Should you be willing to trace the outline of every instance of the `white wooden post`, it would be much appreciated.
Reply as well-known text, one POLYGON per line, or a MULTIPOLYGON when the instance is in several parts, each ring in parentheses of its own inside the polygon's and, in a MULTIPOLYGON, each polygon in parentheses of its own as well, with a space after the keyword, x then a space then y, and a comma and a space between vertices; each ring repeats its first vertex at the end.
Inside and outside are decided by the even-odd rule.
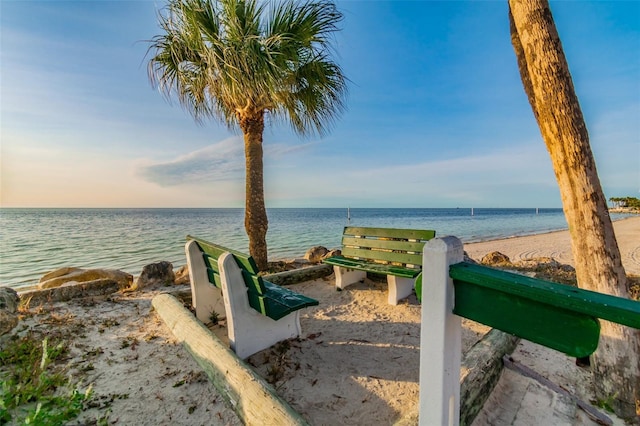
POLYGON ((454 305, 454 293, 453 282, 449 275, 449 265, 461 262, 464 254, 462 241, 452 236, 429 240, 424 246, 423 259, 422 312, 420 350, 420 369, 419 424, 423 426, 458 426, 460 418, 460 376, 461 354, 461 318, 452 313, 454 305))
POLYGON ((192 304, 196 311, 196 317, 203 323, 209 323, 212 312, 218 313, 220 319, 226 318, 225 308, 223 300, 222 290, 209 282, 206 265, 203 258, 203 254, 195 240, 191 240, 186 243, 185 248, 186 257, 189 268, 190 283, 192 296, 192 304))

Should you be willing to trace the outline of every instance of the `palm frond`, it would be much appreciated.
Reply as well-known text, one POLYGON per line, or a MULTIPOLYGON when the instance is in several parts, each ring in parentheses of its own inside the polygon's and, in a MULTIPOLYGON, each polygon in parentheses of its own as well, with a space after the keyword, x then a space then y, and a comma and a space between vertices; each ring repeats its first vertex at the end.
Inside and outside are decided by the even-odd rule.
POLYGON ((274 117, 288 121, 297 133, 306 134, 316 131, 322 134, 333 121, 344 109, 344 98, 347 91, 346 80, 339 66, 331 60, 331 35, 337 31, 342 15, 330 0, 297 2, 290 0, 279 3, 259 3, 255 0, 169 0, 167 7, 158 17, 163 34, 152 38, 149 48, 153 55, 148 64, 150 82, 170 99, 174 96, 198 120, 208 117, 216 117, 231 127, 238 124, 238 115, 247 112, 270 111, 274 117))

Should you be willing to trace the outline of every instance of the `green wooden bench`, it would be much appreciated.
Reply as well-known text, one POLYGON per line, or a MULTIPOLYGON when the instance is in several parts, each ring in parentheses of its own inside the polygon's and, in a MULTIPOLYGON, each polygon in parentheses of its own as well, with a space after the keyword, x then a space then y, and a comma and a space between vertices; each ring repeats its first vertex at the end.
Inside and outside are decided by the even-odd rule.
POLYGON ((249 255, 188 235, 185 248, 190 273, 193 304, 196 310, 196 316, 205 323, 213 311, 223 303, 231 347, 239 357, 245 358, 282 340, 299 336, 301 332, 299 317, 299 309, 319 305, 318 301, 264 280, 260 275, 254 259, 249 255))
POLYGON ((640 329, 640 302, 582 289, 568 285, 533 278, 464 261, 450 266, 449 274, 453 281, 456 296, 453 313, 518 336, 577 358, 588 356, 595 351, 598 345, 600 329, 598 318, 640 329))
POLYGON ((457 424, 459 420, 459 378, 461 349, 461 316, 559 351, 573 357, 585 357, 597 350, 600 334, 599 318, 640 330, 640 302, 529 277, 463 261, 463 244, 455 236, 429 240, 424 249, 425 272, 422 285, 416 285, 416 294, 424 295, 422 307, 420 379, 420 424, 457 424))
POLYGON ((342 238, 342 252, 340 256, 334 256, 323 260, 323 262, 334 266, 336 281, 336 288, 340 290, 350 284, 363 280, 368 272, 386 275, 389 287, 388 303, 394 305, 411 294, 416 278, 422 270, 422 253, 425 242, 435 237, 435 231, 428 230, 360 227, 345 227, 342 238))

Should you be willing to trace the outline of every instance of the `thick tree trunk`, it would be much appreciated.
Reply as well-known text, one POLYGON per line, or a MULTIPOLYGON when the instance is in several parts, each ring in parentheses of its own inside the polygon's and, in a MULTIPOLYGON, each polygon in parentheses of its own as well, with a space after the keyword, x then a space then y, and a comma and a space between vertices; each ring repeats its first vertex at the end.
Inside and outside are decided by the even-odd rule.
POLYGON ((267 248, 266 237, 268 225, 264 196, 263 151, 262 147, 264 124, 264 111, 258 111, 251 113, 245 113, 240 116, 240 126, 244 135, 246 171, 245 218, 245 227, 249 240, 249 252, 256 262, 259 270, 267 270, 267 248))
MULTIPOLYGON (((547 0, 509 0, 512 43, 515 50, 524 87, 551 158, 561 194, 564 212, 568 222, 579 287, 623 297, 629 297, 627 280, 591 149, 587 130, 562 47, 547 0)), ((602 320, 600 345, 592 358, 597 397, 611 403, 617 414, 627 418, 636 416, 640 397, 640 332, 602 320)))

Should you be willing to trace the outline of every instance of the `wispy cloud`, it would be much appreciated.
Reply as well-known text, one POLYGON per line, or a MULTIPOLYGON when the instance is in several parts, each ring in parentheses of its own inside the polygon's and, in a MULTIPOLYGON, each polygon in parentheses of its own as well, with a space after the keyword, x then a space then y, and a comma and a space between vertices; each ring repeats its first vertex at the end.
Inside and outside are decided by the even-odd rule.
POLYGON ((277 143, 269 143, 264 146, 265 158, 267 160, 278 160, 287 155, 292 154, 303 153, 311 149, 319 143, 317 142, 308 142, 310 143, 287 145, 289 144, 277 143))
MULTIPOLYGON (((243 139, 239 136, 234 136, 214 144, 178 157, 174 160, 161 162, 154 162, 148 161, 140 163, 137 168, 137 174, 145 180, 163 186, 169 186, 187 184, 240 180, 244 179, 244 170, 245 164, 243 139)), ((312 142, 307 144, 291 145, 281 143, 269 144, 264 145, 264 162, 277 162, 290 155, 308 150, 316 144, 312 142)))
POLYGON ((244 167, 243 140, 239 137, 232 137, 222 141, 179 157, 172 161, 160 162, 150 162, 138 166, 137 174, 147 181, 163 186, 169 186, 193 183, 224 181, 242 179, 244 167))

